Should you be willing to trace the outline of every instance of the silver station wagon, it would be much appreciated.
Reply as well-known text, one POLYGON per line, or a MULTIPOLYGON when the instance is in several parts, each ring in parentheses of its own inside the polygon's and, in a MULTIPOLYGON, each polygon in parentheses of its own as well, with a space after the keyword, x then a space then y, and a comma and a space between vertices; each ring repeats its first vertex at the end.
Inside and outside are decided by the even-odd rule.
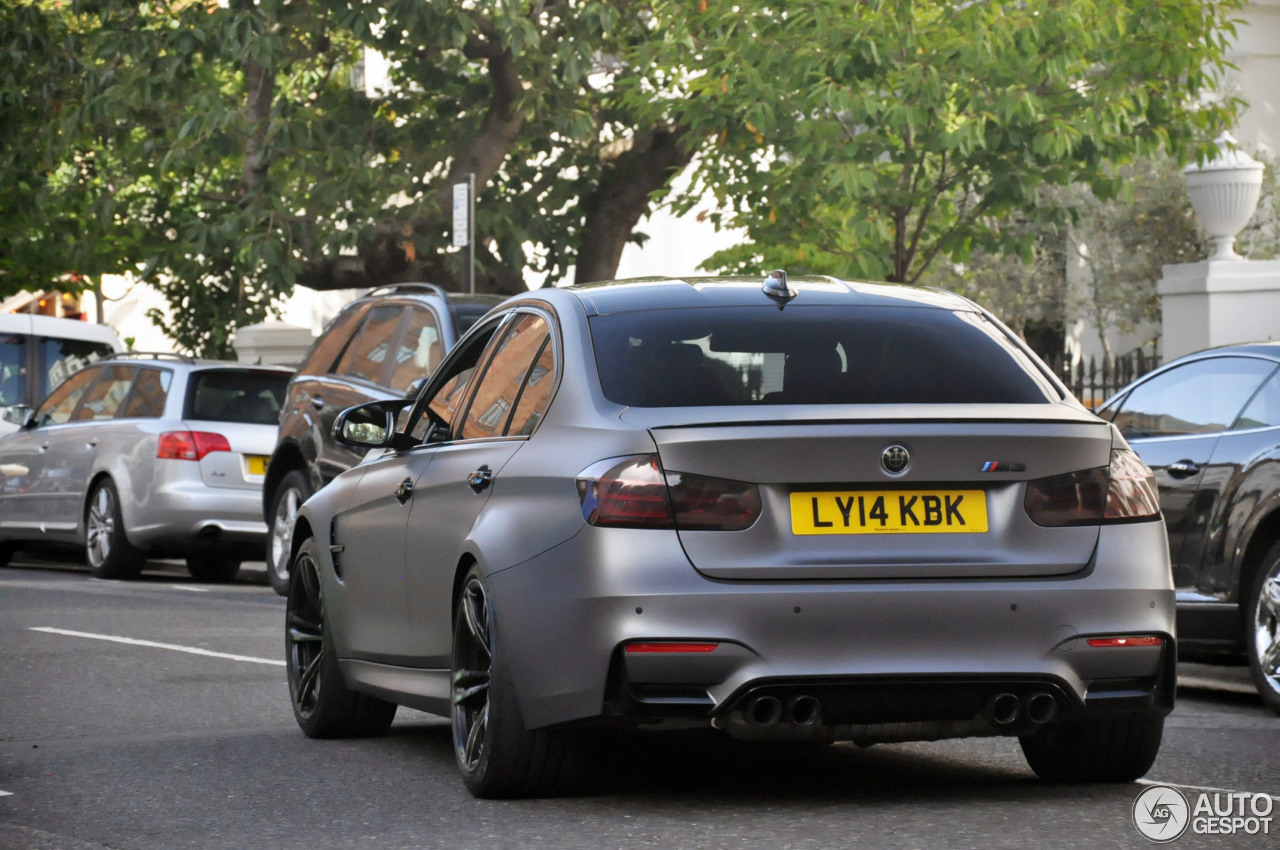
POLYGON ((81 547, 95 577, 130 578, 141 570, 147 557, 184 557, 192 577, 205 581, 228 581, 236 576, 242 560, 262 560, 268 531, 261 515, 261 489, 290 369, 201 360, 181 356, 126 353, 103 359, 66 379, 36 408, 15 404, 4 416, 20 430, 0 438, 0 566, 18 549, 81 547))
POLYGON ((1013 334, 974 303, 946 292, 772 273, 764 278, 658 279, 534 291, 505 302, 464 336, 415 400, 374 402, 345 410, 334 425, 340 440, 375 451, 304 503, 293 540, 286 637, 288 676, 296 720, 314 738, 377 734, 401 704, 451 717, 456 760, 467 787, 481 798, 558 793, 589 772, 596 728, 709 728, 748 740, 879 743, 975 736, 1016 736, 1034 773, 1056 781, 1128 781, 1145 774, 1156 756, 1175 689, 1174 596, 1165 534, 1151 474, 1113 427, 1085 410, 1013 334))

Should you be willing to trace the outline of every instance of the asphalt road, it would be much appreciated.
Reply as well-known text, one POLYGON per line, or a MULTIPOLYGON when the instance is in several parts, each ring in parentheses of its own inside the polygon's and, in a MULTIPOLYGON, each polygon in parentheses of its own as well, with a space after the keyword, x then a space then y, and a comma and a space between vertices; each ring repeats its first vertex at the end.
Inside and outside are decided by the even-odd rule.
MULTIPOLYGON (((612 780, 587 797, 498 803, 471 799, 457 777, 445 721, 403 708, 388 736, 370 741, 310 741, 299 732, 290 711, 283 665, 283 600, 262 584, 261 564, 231 586, 197 585, 176 565, 159 565, 135 583, 99 581, 68 565, 18 560, 0 578, 0 850, 175 850, 179 848, 421 850, 425 848, 960 848, 1149 847, 1133 825, 1131 809, 1144 784, 1053 786, 1034 778, 1013 739, 983 739, 922 744, 809 748, 750 746, 712 736, 648 737, 619 743, 604 754, 612 780)), ((1178 707, 1167 723, 1162 752, 1146 781, 1179 785, 1193 805, 1202 789, 1275 795, 1271 835, 1183 835, 1171 847, 1280 847, 1280 720, 1263 707, 1241 670, 1183 665, 1178 707)))

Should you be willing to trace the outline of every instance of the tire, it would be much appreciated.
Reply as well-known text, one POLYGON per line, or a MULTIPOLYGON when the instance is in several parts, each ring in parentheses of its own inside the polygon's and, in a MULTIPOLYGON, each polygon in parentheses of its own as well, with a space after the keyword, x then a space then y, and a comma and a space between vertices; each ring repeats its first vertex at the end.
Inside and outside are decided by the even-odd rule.
POLYGON ((189 572, 193 579, 201 582, 212 583, 226 583, 232 581, 239 572, 241 564, 240 559, 203 556, 191 556, 186 559, 186 564, 189 572))
POLYGON ((382 734, 390 727, 397 709, 397 704, 352 691, 346 687, 337 659, 332 637, 326 621, 316 544, 309 537, 301 546, 293 562, 286 604, 286 629, 285 638, 287 675, 293 711, 299 726, 309 738, 373 737, 382 734))
POLYGON ((85 513, 86 543, 86 561, 94 577, 112 579, 127 579, 137 577, 145 563, 144 554, 129 542, 122 518, 118 493, 110 479, 103 479, 94 486, 90 493, 85 513))
POLYGON ((477 798, 488 799, 544 796, 577 792, 583 773, 584 746, 564 730, 526 730, 521 717, 515 690, 505 673, 498 625, 492 600, 476 567, 465 578, 455 603, 451 678, 453 690, 451 716, 455 758, 467 789, 477 798))
POLYGON ((1111 715, 1071 721, 1055 721, 1047 724, 1034 734, 1019 739, 1027 763, 1041 779, 1052 782, 1082 783, 1091 782, 1130 782, 1145 775, 1157 756, 1162 736, 1164 717, 1156 714, 1134 713, 1111 715))
POLYGON ((1276 713, 1280 715, 1280 542, 1267 552, 1253 580, 1245 601, 1244 644, 1253 681, 1264 703, 1276 713))
POLYGON ((299 506, 311 495, 312 491, 307 475, 303 470, 294 470, 285 475, 274 492, 270 515, 272 519, 266 549, 266 561, 268 581, 276 592, 283 596, 289 593, 289 573, 288 568, 291 539, 299 506))

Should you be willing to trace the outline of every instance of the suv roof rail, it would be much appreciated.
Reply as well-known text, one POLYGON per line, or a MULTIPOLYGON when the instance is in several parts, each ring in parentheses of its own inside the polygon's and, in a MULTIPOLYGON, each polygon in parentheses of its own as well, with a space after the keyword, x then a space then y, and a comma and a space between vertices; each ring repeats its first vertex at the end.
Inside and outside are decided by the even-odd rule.
POLYGON ((442 287, 436 284, 421 282, 411 282, 407 283, 399 283, 378 287, 368 292, 365 297, 380 295, 388 295, 400 293, 428 292, 445 297, 451 294, 442 287))
POLYGON ((132 359, 130 358, 162 360, 162 359, 173 360, 188 364, 194 364, 196 359, 188 355, 166 352, 124 351, 126 352, 117 352, 102 359, 132 359))

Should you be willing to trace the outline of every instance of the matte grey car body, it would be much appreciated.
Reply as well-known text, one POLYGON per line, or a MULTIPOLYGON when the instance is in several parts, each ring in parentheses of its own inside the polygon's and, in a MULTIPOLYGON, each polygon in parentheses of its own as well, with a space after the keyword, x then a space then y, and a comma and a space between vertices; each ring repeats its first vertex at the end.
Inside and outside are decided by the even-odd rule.
POLYGON ((116 354, 72 375, 35 409, 17 405, 7 414, 21 430, 0 438, 0 563, 17 548, 84 547, 91 570, 100 577, 130 577, 140 570, 146 557, 186 557, 191 574, 204 580, 228 580, 236 574, 241 560, 262 558, 267 530, 260 513, 261 486, 290 369, 158 355, 116 354))
POLYGON ((708 725, 742 738, 873 742, 1016 734, 1038 774, 1054 779, 1125 780, 1141 775, 1154 759, 1174 691, 1174 601, 1165 534, 1147 470, 1111 426, 1084 410, 1014 336, 973 303, 948 293, 822 278, 788 282, 776 272, 762 291, 759 279, 646 280, 541 291, 512 299, 469 331, 414 402, 364 404, 339 416, 336 428, 349 443, 383 448, 307 501, 298 516, 289 599, 288 668, 295 713, 304 731, 316 737, 377 733, 401 704, 452 717, 458 765, 471 792, 488 797, 555 792, 584 756, 582 727, 623 724, 655 729, 708 725))

